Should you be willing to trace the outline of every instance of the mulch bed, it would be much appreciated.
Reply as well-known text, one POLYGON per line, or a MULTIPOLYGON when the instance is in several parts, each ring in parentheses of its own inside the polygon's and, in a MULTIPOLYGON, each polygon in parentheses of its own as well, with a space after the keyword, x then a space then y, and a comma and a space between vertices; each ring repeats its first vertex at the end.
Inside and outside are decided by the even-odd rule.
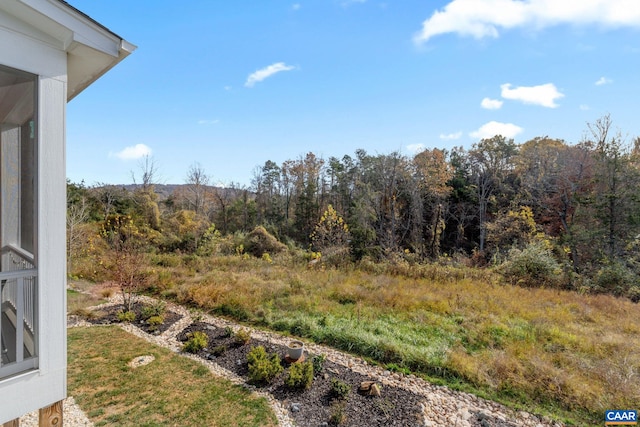
MULTIPOLYGON (((140 302, 134 302, 132 306, 132 310, 136 315, 136 320, 131 323, 145 332, 154 335, 158 335, 166 331, 176 322, 182 318, 182 315, 166 309, 164 316, 164 323, 155 327, 151 326, 144 320, 142 320, 142 314, 145 304, 140 302)), ((121 303, 113 306, 100 307, 97 311, 93 312, 94 316, 86 319, 89 322, 96 325, 105 325, 117 323, 121 323, 117 316, 118 312, 124 311, 121 303)))
MULTIPOLYGON (((275 353, 280 355, 285 372, 279 375, 271 384, 258 388, 270 393, 286 407, 297 424, 302 427, 309 426, 315 427, 331 425, 331 416, 341 405, 345 420, 338 425, 352 427, 365 426, 369 427, 408 426, 421 425, 420 419, 419 398, 415 394, 400 388, 388 386, 381 387, 381 397, 367 396, 358 393, 358 388, 362 382, 371 380, 371 378, 354 372, 346 367, 325 360, 322 372, 316 376, 310 390, 291 390, 283 384, 288 363, 284 359, 286 347, 276 344, 255 339, 251 339, 247 345, 237 344, 232 336, 225 330, 206 323, 199 322, 191 325, 177 335, 177 339, 184 342, 190 332, 201 331, 207 334, 209 341, 208 347, 196 354, 200 357, 211 360, 248 381, 247 355, 251 348, 260 345, 264 346, 268 353, 275 353), (330 394, 331 381, 334 377, 352 386, 347 399, 340 404, 332 400, 330 394)), ((305 354, 307 360, 311 360, 314 354, 305 354)))
MULTIPOLYGON (((284 385, 284 379, 289 363, 285 360, 286 346, 251 338, 247 344, 238 344, 233 336, 226 330, 204 322, 197 322, 190 325, 177 335, 178 341, 187 342, 189 332, 202 331, 208 336, 208 347, 195 355, 210 360, 248 381, 247 355, 252 348, 262 344, 269 354, 275 353, 281 356, 281 363, 285 370, 270 385, 257 387, 271 394, 289 410, 289 414, 299 427, 322 427, 336 425, 332 421, 332 416, 340 405, 344 418, 339 425, 347 427, 363 427, 414 426, 422 425, 419 405, 420 399, 416 394, 398 387, 388 386, 381 387, 381 393, 379 397, 365 395, 358 393, 358 388, 361 383, 373 379, 330 361, 324 361, 322 373, 316 375, 310 390, 293 390, 284 385), (334 377, 350 385, 351 390, 346 400, 338 402, 332 399, 330 394, 331 382, 334 377)), ((166 331, 184 316, 167 309, 164 315, 165 322, 154 329, 141 319, 132 323, 145 332, 156 336, 166 331)), ((97 316, 85 319, 91 323, 97 325, 121 323, 116 314, 122 310, 122 304, 102 307, 96 312, 97 316)), ((482 412, 473 412, 473 417, 469 421, 472 427, 515 427, 515 425, 482 412)), ((142 318, 143 303, 137 301, 132 307, 137 319, 142 318)), ((306 360, 311 361, 314 355, 305 352, 306 360)))

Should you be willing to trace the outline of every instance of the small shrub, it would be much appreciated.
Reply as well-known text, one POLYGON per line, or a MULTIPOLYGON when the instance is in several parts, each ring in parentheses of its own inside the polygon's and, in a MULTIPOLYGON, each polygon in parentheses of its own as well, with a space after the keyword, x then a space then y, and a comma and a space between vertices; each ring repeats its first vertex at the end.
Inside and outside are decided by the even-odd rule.
POLYGON ((234 342, 239 345, 244 345, 248 344, 251 338, 250 332, 244 328, 240 328, 234 335, 234 342))
POLYGON ((262 257, 264 253, 277 254, 286 250, 286 246, 280 242, 263 227, 262 226, 258 226, 251 231, 247 236, 244 243, 244 250, 248 253, 256 257, 262 257))
POLYGON ((116 314, 117 318, 120 322, 131 322, 135 321, 136 317, 136 316, 135 312, 131 311, 120 311, 116 314))
POLYGON ((614 262, 605 266, 598 271, 595 278, 596 291, 611 293, 617 296, 622 296, 628 293, 629 289, 637 285, 638 284, 637 277, 632 270, 623 264, 618 262, 614 262))
POLYGON ((314 374, 318 374, 322 372, 324 367, 324 363, 326 359, 326 355, 322 354, 318 354, 320 355, 314 355, 312 359, 312 362, 314 374))
POLYGON ((345 402, 337 402, 332 405, 331 416, 330 414, 329 424, 333 426, 337 426, 343 424, 346 420, 346 407, 345 402))
POLYGON ((314 374, 314 368, 312 362, 304 362, 302 363, 296 363, 292 364, 284 381, 285 385, 293 389, 309 389, 312 385, 314 374))
POLYGON ((227 348, 225 345, 221 345, 214 347, 211 351, 211 353, 212 355, 217 357, 222 355, 226 352, 227 348))
POLYGON ((504 275, 508 279, 514 284, 525 286, 549 286, 554 287, 560 285, 562 278, 562 269, 560 265, 554 258, 550 251, 541 243, 535 242, 522 249, 513 249, 509 251, 508 260, 500 266, 500 270, 504 275))
POLYGON ((252 383, 263 384, 271 383, 275 378, 275 377, 283 371, 283 367, 281 366, 280 359, 277 354, 268 355, 264 347, 262 346, 258 346, 251 349, 247 356, 249 372, 249 378, 252 383))
POLYGON ((223 336, 224 337, 226 338, 231 337, 235 334, 234 330, 230 326, 226 326, 224 329, 223 336))
POLYGON ((190 333, 187 341, 183 347, 183 351, 191 353, 196 353, 203 349, 207 347, 208 343, 208 338, 205 333, 200 331, 195 331, 197 332, 190 333))
POLYGON ((159 300, 152 303, 143 306, 141 310, 141 315, 143 319, 148 319, 152 317, 156 317, 165 315, 166 309, 166 302, 159 300))
POLYGON ((331 379, 330 393, 331 397, 337 400, 346 400, 351 390, 351 386, 343 381, 336 378, 331 379))
POLYGON ((156 316, 152 316, 147 319, 147 324, 149 325, 152 330, 157 330, 158 327, 164 323, 164 317, 160 315, 156 316))

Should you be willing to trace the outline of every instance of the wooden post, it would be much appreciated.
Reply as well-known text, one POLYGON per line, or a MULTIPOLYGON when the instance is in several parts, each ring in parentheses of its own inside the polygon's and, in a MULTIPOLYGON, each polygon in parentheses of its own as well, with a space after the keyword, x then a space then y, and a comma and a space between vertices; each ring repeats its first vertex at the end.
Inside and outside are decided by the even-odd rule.
POLYGON ((11 421, 9 421, 7 422, 2 425, 2 427, 19 427, 20 421, 19 423, 19 419, 15 419, 11 421))
POLYGON ((50 406, 39 410, 39 427, 63 427, 63 400, 55 403, 50 406))

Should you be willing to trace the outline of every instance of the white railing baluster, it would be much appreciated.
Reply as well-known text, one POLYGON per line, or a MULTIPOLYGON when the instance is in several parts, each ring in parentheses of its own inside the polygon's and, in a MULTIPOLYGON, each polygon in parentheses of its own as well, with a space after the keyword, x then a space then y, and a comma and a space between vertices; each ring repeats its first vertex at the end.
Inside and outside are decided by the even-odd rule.
POLYGON ((16 307, 16 316, 18 325, 16 325, 16 363, 22 362, 24 358, 24 305, 24 293, 22 292, 24 283, 24 278, 18 278, 16 282, 16 291, 17 296, 16 307))
POLYGON ((7 300, 13 307, 15 311, 16 308, 16 290, 15 286, 9 286, 7 290, 7 300))
MULTIPOLYGON (((37 317, 37 274, 31 254, 20 249, 9 245, 1 248, 2 268, 0 272, 0 280, 2 284, 2 291, 0 297, 0 302, 5 305, 4 309, 12 310, 11 319, 15 315, 15 331, 15 340, 11 340, 11 347, 15 346, 15 350, 10 351, 9 362, 5 362, 8 358, 0 359, 0 380, 6 377, 38 367, 36 323, 37 317), (26 347, 29 351, 24 353, 26 347)), ((3 333, 4 347, 7 347, 6 337, 3 333)))

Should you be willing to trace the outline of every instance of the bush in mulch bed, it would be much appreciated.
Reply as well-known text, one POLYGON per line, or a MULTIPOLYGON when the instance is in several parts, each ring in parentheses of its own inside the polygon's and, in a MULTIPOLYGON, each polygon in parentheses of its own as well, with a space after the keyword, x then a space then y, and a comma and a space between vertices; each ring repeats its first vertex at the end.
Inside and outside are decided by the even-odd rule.
POLYGON ((182 318, 181 315, 165 308, 164 302, 160 301, 152 304, 143 303, 138 301, 133 303, 131 312, 136 315, 133 319, 127 318, 130 314, 123 312, 123 306, 120 304, 98 308, 91 313, 86 320, 93 324, 102 325, 126 322, 130 322, 145 332, 151 334, 159 335, 167 330, 176 322, 182 318))
MULTIPOLYGON (((269 383, 259 384, 258 388, 269 392, 287 408, 298 426, 314 426, 312 427, 335 425, 354 427, 358 426, 377 427, 422 425, 419 405, 420 398, 411 392, 392 386, 380 386, 380 396, 370 396, 359 393, 358 389, 363 382, 372 381, 369 377, 354 372, 347 368, 329 361, 323 363, 321 372, 317 373, 310 388, 288 386, 285 384, 290 371, 290 365, 285 360, 286 347, 270 342, 252 339, 245 343, 237 339, 230 329, 219 328, 203 322, 197 322, 184 329, 176 338, 184 343, 197 331, 204 332, 208 337, 208 346, 196 354, 200 357, 210 360, 249 381, 247 355, 254 347, 263 346, 267 354, 278 354, 285 370, 269 383), (336 397, 332 390, 336 379, 349 386, 342 399, 336 397)), ((306 361, 313 361, 313 355, 306 355, 306 361)))

